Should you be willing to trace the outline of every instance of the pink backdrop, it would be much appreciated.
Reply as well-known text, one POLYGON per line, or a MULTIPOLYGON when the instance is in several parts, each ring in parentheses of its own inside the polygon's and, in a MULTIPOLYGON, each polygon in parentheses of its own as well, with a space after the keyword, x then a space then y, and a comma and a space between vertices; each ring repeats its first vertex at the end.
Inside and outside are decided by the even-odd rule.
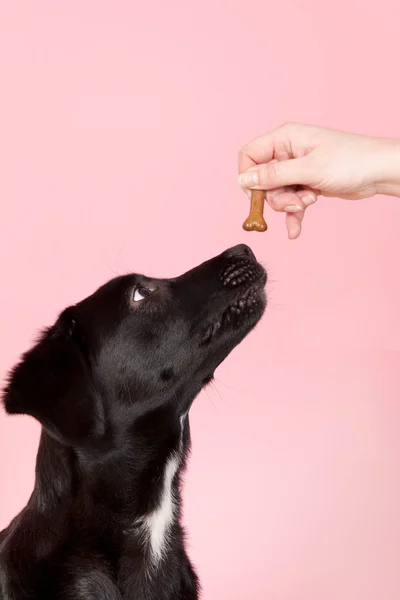
MULTIPOLYGON (((1 255, 0 370, 3 374, 31 341, 37 329, 51 322, 61 308, 84 297, 112 275, 133 269, 163 276, 175 275, 231 245, 247 241, 270 270, 270 308, 261 325, 219 369, 216 384, 199 398, 192 411, 194 450, 187 478, 185 520, 189 529, 189 549, 202 577, 205 599, 339 600, 397 600, 400 596, 400 438, 399 434, 400 304, 399 266, 400 200, 379 198, 358 204, 324 199, 309 210, 301 240, 288 242, 281 215, 267 213, 270 229, 266 235, 246 234, 240 229, 249 204, 236 185, 236 158, 239 147, 254 136, 287 120, 298 120, 382 135, 400 135, 400 100, 398 68, 400 4, 392 0, 279 1, 251 0, 152 1, 88 0, 2 0, 0 12, 1 83, 0 140, 1 255)), ((0 416, 0 528, 25 504, 32 487, 38 427, 31 419, 0 416)))

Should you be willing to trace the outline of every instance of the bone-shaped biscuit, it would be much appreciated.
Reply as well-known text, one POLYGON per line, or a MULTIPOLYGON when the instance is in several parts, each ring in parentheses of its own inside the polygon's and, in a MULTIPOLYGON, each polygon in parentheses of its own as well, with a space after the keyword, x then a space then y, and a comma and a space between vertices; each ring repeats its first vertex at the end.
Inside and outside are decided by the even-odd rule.
POLYGON ((264 207, 266 196, 266 192, 263 190, 252 190, 251 193, 250 212, 249 216, 246 220, 243 225, 243 229, 247 231, 254 231, 263 232, 267 230, 267 224, 264 219, 263 214, 264 207))

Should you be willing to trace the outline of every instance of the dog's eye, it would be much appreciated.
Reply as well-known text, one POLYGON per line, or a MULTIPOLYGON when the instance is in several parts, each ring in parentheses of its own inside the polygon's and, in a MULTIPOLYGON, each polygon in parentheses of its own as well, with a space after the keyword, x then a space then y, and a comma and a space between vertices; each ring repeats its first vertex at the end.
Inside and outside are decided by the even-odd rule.
POLYGON ((143 300, 147 297, 152 293, 152 290, 140 285, 138 285, 134 290, 132 298, 134 303, 135 302, 139 302, 143 300))

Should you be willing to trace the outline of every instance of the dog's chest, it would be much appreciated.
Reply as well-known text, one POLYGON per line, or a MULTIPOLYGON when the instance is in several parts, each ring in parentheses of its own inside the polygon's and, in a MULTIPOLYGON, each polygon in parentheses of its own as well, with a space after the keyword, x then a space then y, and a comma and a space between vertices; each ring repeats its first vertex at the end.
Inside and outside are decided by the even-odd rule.
POLYGON ((140 541, 144 548, 150 562, 150 567, 155 567, 162 559, 169 547, 171 528, 175 520, 177 511, 177 500, 174 489, 174 480, 181 464, 181 454, 177 452, 171 455, 165 464, 161 483, 158 502, 155 508, 147 514, 141 516, 135 523, 135 528, 139 535, 140 541))
POLYGON ((159 564, 169 547, 171 529, 176 517, 178 500, 175 495, 174 485, 174 481, 182 462, 184 449, 183 448, 183 437, 186 415, 185 413, 180 419, 180 436, 177 449, 169 456, 164 466, 164 468, 158 502, 155 508, 147 514, 141 516, 134 525, 138 527, 141 540, 150 561, 150 566, 154 568, 159 564))

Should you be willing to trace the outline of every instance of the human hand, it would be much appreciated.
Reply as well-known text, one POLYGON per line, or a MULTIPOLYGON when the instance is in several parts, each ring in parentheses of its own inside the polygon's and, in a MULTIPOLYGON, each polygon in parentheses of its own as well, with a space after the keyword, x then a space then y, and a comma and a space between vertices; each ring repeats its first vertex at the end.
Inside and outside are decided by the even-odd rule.
POLYGON ((400 141, 388 139, 364 136, 326 128, 291 123, 280 127, 252 141, 239 152, 239 183, 248 194, 252 188, 267 190, 267 202, 274 210, 286 213, 286 222, 289 238, 294 239, 300 235, 305 209, 316 201, 318 196, 337 197, 352 200, 370 197, 378 193, 388 193, 400 196, 400 141))

